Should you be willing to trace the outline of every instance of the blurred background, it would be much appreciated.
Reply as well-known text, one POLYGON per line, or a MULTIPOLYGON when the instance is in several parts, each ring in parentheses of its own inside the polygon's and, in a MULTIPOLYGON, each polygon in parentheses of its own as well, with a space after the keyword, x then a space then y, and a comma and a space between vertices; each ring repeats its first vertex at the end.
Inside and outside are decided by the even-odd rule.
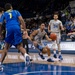
MULTIPOLYGON (((75 0, 65 0, 67 1, 63 0, 1 0, 0 3, 0 7, 4 8, 4 5, 7 3, 11 3, 13 7, 13 9, 17 9, 22 15, 26 24, 26 28, 28 29, 28 34, 31 35, 29 34, 33 32, 32 31, 39 28, 39 24, 42 22, 45 23, 46 26, 45 29, 48 35, 49 35, 48 33, 48 29, 49 21, 53 18, 53 14, 56 12, 60 13, 59 14, 59 20, 61 20, 63 24, 65 30, 63 31, 61 31, 61 41, 71 41, 69 42, 75 41, 75 35, 73 35, 67 36, 67 34, 71 32, 75 32, 75 0)), ((1 38, 2 38, 1 34, 0 37, 1 38)), ((0 30, 1 32, 1 28, 0 30)))

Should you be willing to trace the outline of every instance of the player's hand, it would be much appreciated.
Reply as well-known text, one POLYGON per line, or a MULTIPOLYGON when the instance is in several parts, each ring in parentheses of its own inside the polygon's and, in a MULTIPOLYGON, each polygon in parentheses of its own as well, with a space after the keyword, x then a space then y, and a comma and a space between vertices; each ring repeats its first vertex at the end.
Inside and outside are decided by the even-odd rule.
POLYGON ((50 41, 56 41, 51 39, 50 39, 50 41))

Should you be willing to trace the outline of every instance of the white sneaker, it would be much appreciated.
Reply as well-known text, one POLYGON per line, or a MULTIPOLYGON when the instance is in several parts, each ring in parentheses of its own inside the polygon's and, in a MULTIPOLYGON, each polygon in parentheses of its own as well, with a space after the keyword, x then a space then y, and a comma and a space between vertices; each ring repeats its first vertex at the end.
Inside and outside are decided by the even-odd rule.
POLYGON ((29 65, 30 63, 30 56, 27 54, 25 54, 25 65, 29 65))
POLYGON ((0 72, 3 72, 3 65, 0 65, 0 72))

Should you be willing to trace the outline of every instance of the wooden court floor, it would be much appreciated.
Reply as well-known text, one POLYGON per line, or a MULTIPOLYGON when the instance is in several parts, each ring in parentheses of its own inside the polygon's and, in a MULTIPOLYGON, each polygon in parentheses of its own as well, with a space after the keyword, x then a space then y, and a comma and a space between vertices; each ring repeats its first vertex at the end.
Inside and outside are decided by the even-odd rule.
MULTIPOLYGON (((47 62, 46 60, 42 60, 37 53, 30 53, 31 58, 33 59, 32 63, 45 64, 49 64, 63 66, 70 66, 75 67, 75 55, 69 54, 62 54, 63 58, 63 60, 61 61, 57 60, 59 59, 55 59, 54 58, 55 62, 47 62), (35 61, 34 59, 35 56, 35 61)), ((11 63, 24 62, 24 57, 20 54, 22 53, 18 53, 12 52, 14 53, 10 52, 9 52, 6 57, 3 63, 11 63)), ((45 56, 46 59, 47 57, 47 55, 43 55, 45 56)), ((51 56, 52 58, 52 55, 51 56)))

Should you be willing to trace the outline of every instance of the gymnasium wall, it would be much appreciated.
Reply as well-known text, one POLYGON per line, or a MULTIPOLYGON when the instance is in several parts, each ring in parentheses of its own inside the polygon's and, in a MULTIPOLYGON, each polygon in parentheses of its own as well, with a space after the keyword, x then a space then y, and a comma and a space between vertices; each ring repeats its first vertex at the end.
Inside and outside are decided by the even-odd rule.
MULTIPOLYGON (((60 44, 61 50, 63 54, 75 54, 75 42, 61 42, 60 44)), ((29 45, 29 52, 32 53, 37 53, 38 51, 34 45, 33 46, 32 42, 28 41, 29 43, 28 47, 29 45)), ((44 47, 45 46, 47 45, 51 50, 52 53, 53 51, 52 46, 52 42, 49 42, 45 40, 42 41, 44 47)), ((9 51, 13 51, 11 52, 17 51, 17 49, 16 51, 14 46, 13 45, 9 51)), ((57 50, 57 45, 55 46, 56 48, 57 50)), ((26 47, 26 46, 25 45, 25 47, 26 47)))

